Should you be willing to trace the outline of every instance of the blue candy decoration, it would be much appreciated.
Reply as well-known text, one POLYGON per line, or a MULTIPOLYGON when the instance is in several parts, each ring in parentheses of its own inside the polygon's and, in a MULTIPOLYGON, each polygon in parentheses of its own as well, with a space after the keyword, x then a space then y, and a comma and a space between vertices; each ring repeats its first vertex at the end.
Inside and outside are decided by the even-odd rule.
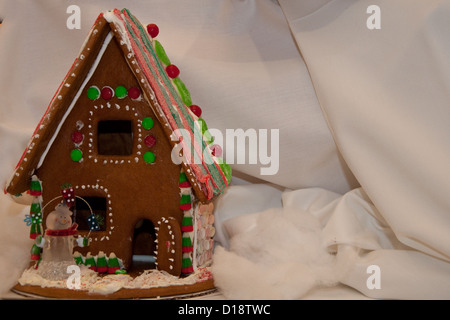
POLYGON ((32 223, 31 216, 29 214, 25 215, 24 223, 25 222, 27 226, 30 226, 32 223))

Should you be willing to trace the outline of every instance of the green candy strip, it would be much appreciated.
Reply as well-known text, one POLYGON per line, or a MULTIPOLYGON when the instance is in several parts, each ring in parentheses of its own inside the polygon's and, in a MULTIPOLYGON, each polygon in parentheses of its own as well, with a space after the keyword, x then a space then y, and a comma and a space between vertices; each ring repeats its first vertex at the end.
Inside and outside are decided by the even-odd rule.
MULTIPOLYGON (((183 116, 188 123, 187 127, 191 129, 194 135, 194 139, 203 147, 209 143, 202 139, 202 133, 194 129, 194 119, 190 116, 188 108, 182 107, 183 104, 187 106, 192 105, 190 94, 183 82, 179 78, 169 79, 165 72, 165 65, 170 65, 171 63, 162 46, 157 40, 150 41, 148 37, 145 29, 128 10, 123 9, 120 19, 124 22, 124 26, 131 36, 131 40, 143 54, 143 61, 148 69, 148 76, 152 76, 156 79, 160 78, 158 77, 157 70, 161 76, 162 83, 157 82, 155 90, 159 90, 169 107, 171 104, 171 98, 168 93, 176 100, 176 106, 165 111, 172 115, 177 127, 181 128, 185 127, 182 121, 183 116), (156 65, 156 71, 152 66, 153 60, 156 65), (169 93, 165 90, 169 88, 169 93)), ((203 166, 197 166, 201 171, 212 176, 211 183, 213 195, 219 193, 227 184, 227 179, 218 164, 206 162, 203 166)))
MULTIPOLYGON (((176 86, 182 100, 185 105, 188 106, 192 105, 192 102, 191 98, 190 93, 183 82, 177 77, 178 78, 173 79, 173 81, 176 86)), ((171 64, 170 60, 160 42, 156 40, 154 40, 154 47, 156 54, 163 64, 167 66, 171 64)))

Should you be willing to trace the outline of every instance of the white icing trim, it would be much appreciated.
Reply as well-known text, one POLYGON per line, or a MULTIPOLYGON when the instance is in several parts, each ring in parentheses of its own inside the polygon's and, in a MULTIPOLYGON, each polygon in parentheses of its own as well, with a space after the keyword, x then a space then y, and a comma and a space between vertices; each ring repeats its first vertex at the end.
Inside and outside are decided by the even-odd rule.
MULTIPOLYGON (((122 45, 122 40, 127 46, 128 50, 132 53, 132 48, 131 43, 128 38, 127 35, 127 31, 121 20, 111 11, 108 11, 103 14, 103 16, 108 23, 113 23, 118 30, 122 36, 121 43, 122 45)), ((121 17, 124 18, 124 14, 121 14, 121 17)))
POLYGON ((36 168, 40 168, 55 139, 59 132, 66 119, 70 113, 82 92, 87 83, 90 79, 95 71, 107 47, 113 36, 112 32, 109 32, 105 39, 99 52, 93 64, 81 86, 62 118, 51 139, 48 144, 39 161, 36 168))
MULTIPOLYGON (((141 152, 142 146, 143 137, 141 126, 141 121, 138 117, 135 107, 131 107, 127 104, 123 107, 115 102, 113 107, 112 103, 107 102, 106 107, 102 104, 98 105, 94 103, 89 111, 89 115, 87 127, 87 134, 88 138, 87 149, 87 158, 97 163, 121 165, 124 164, 136 163, 140 161, 139 156, 143 153, 141 152), (137 132, 138 130, 137 139, 137 145, 138 151, 131 153, 135 156, 134 160, 131 160, 131 155, 127 158, 114 160, 112 159, 105 159, 94 152, 94 138, 95 134, 93 117, 96 112, 105 108, 112 110, 108 112, 113 112, 119 110, 125 110, 132 113, 134 118, 137 122, 137 132)), ((133 150, 134 148, 134 139, 133 141, 133 150)), ((134 137, 134 130, 133 135, 134 137)))

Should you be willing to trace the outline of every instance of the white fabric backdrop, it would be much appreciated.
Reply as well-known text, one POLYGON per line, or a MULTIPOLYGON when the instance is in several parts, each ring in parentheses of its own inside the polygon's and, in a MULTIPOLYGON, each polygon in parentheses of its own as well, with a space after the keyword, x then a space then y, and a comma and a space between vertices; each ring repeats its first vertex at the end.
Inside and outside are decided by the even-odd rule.
MULTIPOLYGON (((449 189, 450 137, 448 126, 450 119, 449 97, 450 88, 449 59, 450 1, 307 1, 279 0, 309 71, 320 103, 341 153, 362 186, 340 196, 323 189, 303 189, 283 193, 281 208, 226 220, 222 226, 229 238, 225 242, 230 251, 216 250, 214 268, 218 285, 228 298, 302 298, 313 288, 343 283, 370 297, 405 299, 450 299, 450 202, 447 193, 449 189), (375 4, 380 7, 381 29, 371 30, 366 27, 367 8, 375 4), (371 266, 379 267, 380 289, 370 286, 371 266), (237 266, 238 274, 233 276, 227 265, 237 266)), ((223 197, 219 204, 219 214, 227 215, 230 205, 223 197)))
POLYGON ((450 87, 450 40, 445 35, 450 29, 450 1, 331 1, 320 9, 305 17, 296 9, 294 1, 282 1, 283 8, 310 71, 319 100, 333 131, 335 139, 345 159, 393 233, 404 244, 409 246, 412 251, 374 251, 369 254, 373 263, 379 263, 389 276, 389 287, 377 293, 381 296, 412 297, 450 296, 450 202, 447 192, 450 186, 450 136, 448 126, 450 119, 449 97, 450 87), (381 30, 371 30, 363 26, 369 15, 365 13, 368 7, 375 4, 381 8, 381 30), (411 280, 403 279, 407 272, 411 280))
POLYGON ((450 155, 450 138, 448 126, 450 115, 448 104, 450 74, 446 73, 450 64, 449 40, 441 36, 450 29, 449 14, 449 1, 394 1, 333 1, 307 17, 295 16, 289 6, 294 2, 281 2, 286 4, 285 10, 296 38, 307 62, 320 101, 329 121, 340 149, 356 176, 396 233, 403 242, 437 257, 448 260, 450 256, 450 217, 449 213, 450 201, 446 191, 450 186, 448 166, 450 155), (379 31, 365 28, 366 8, 377 2, 382 11, 382 27, 379 31))
MULTIPOLYGON (((242 173, 251 181, 264 178, 264 183, 243 183, 238 178, 216 205, 217 241, 226 249, 218 248, 215 255, 214 271, 217 284, 225 298, 305 298, 317 287, 345 284, 369 297, 392 298, 449 298, 450 204, 446 195, 450 181, 445 166, 449 158, 448 120, 449 112, 445 99, 448 94, 448 1, 371 1, 382 7, 382 29, 369 32, 365 26, 367 1, 244 1, 136 1, 124 4, 144 23, 157 22, 161 31, 158 37, 173 62, 178 65, 195 103, 200 104, 209 127, 220 129, 280 129, 280 170, 275 176, 260 176, 260 165, 232 164, 233 169, 242 173), (369 290, 366 284, 367 266, 377 264, 381 271, 381 289, 369 290), (361 189, 348 167, 353 171, 361 184, 361 189)), ((81 30, 68 30, 66 26, 68 4, 60 1, 0 1, 0 17, 5 20, 0 29, 0 117, 1 182, 6 182, 47 105, 72 62, 98 13, 114 7, 123 8, 123 1, 76 1, 81 10, 81 30)), ((29 210, 2 194, 0 198, 0 270, 12 270, 0 279, 2 294, 7 291, 27 263, 30 245, 23 217, 29 210)))

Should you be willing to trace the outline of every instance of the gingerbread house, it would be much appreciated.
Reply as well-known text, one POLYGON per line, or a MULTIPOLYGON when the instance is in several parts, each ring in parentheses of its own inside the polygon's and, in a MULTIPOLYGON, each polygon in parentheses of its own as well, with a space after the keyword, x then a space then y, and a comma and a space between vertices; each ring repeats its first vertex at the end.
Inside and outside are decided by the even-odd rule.
POLYGON ((116 9, 99 15, 71 68, 62 82, 35 131, 6 188, 6 192, 15 195, 29 191, 32 176, 36 176, 42 186, 43 207, 61 195, 61 185, 70 183, 78 197, 84 200, 76 203, 74 214, 80 235, 89 235, 91 245, 80 250, 82 254, 103 252, 107 255, 113 253, 123 261, 124 268, 131 268, 133 254, 147 254, 156 256, 156 268, 177 276, 191 272, 197 267, 207 265, 211 260, 213 229, 211 225, 214 219, 202 219, 202 215, 211 211, 210 203, 223 191, 229 182, 231 174, 229 166, 223 162, 202 118, 200 108, 192 103, 189 92, 179 76, 179 70, 170 60, 160 42, 155 39, 159 31, 156 25, 143 26, 127 9, 116 9), (96 230, 91 230, 87 218, 90 210, 94 212, 99 222, 96 230))

